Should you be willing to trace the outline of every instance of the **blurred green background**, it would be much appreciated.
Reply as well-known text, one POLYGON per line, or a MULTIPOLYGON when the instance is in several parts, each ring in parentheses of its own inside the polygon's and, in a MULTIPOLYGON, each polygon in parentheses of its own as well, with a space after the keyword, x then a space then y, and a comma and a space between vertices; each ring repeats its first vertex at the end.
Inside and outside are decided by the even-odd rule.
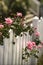
POLYGON ((27 11, 29 7, 29 0, 0 0, 0 21, 2 16, 2 18, 13 15, 17 12, 21 12, 23 15, 24 16, 25 16, 27 11))

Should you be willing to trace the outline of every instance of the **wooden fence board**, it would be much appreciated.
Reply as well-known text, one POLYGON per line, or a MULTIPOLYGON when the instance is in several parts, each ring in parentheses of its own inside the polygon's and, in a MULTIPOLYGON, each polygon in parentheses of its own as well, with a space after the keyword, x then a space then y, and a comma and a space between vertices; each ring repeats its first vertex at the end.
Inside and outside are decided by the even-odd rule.
POLYGON ((3 52, 4 54, 3 47, 5 46, 1 46, 0 44, 0 65, 3 65, 3 52))
POLYGON ((5 38, 4 41, 4 61, 3 65, 8 65, 8 56, 9 48, 8 47, 9 43, 9 39, 5 38))

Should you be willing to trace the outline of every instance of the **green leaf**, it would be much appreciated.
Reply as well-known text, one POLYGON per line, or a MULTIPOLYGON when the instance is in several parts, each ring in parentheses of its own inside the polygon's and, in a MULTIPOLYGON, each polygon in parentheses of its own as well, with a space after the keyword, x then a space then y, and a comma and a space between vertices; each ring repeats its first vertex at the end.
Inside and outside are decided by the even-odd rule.
POLYGON ((35 58, 39 58, 38 55, 34 54, 34 56, 35 58))

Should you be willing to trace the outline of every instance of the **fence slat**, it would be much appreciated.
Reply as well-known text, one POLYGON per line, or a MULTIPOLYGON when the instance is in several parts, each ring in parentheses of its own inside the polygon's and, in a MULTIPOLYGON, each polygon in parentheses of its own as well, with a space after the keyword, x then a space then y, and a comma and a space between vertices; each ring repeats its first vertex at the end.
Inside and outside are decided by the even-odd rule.
POLYGON ((3 51, 4 53, 3 48, 5 46, 1 46, 0 44, 0 65, 3 65, 3 51))
POLYGON ((5 38, 4 41, 4 61, 3 65, 8 65, 8 56, 9 48, 8 47, 9 43, 9 39, 5 38))
POLYGON ((17 39, 14 37, 15 44, 13 44, 13 65, 16 65, 16 52, 17 54, 16 45, 17 39))
MULTIPOLYGON (((26 42, 25 41, 25 35, 23 35, 23 37, 22 42, 23 40, 22 45, 23 49, 25 49, 26 42)), ((25 65, 25 60, 24 59, 22 63, 24 64, 22 65, 25 65)))
POLYGON ((12 48, 13 36, 13 32, 10 28, 10 36, 8 48, 9 49, 8 56, 8 64, 11 65, 12 65, 12 48))
MULTIPOLYGON (((38 21, 37 28, 37 29, 40 33, 40 39, 43 43, 43 29, 42 31, 43 25, 43 18, 42 18, 38 21)), ((39 55, 40 57, 43 53, 43 46, 40 50, 39 48, 39 55)))
POLYGON ((19 45, 20 41, 19 43, 20 39, 18 35, 17 40, 17 44, 16 42, 17 46, 16 49, 17 47, 17 54, 16 65, 19 65, 19 59, 18 61, 19 57, 19 45))
POLYGON ((19 48, 19 65, 22 65, 22 38, 24 37, 20 37, 20 41, 19 48))

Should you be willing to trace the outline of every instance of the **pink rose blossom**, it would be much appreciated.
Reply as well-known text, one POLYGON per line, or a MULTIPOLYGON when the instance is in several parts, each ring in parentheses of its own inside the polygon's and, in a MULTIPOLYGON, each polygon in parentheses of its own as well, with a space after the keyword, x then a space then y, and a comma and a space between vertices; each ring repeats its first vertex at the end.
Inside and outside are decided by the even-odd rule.
POLYGON ((22 13, 17 12, 17 16, 18 16, 22 17, 22 13))
POLYGON ((32 42, 34 48, 35 47, 36 49, 36 43, 34 42, 32 42))
POLYGON ((40 49, 41 47, 42 49, 42 45, 41 45, 36 46, 40 49))
POLYGON ((33 45, 36 45, 35 42, 32 42, 33 45))
POLYGON ((12 25, 12 21, 13 22, 11 18, 5 18, 5 23, 10 25, 11 23, 12 25))
POLYGON ((0 24, 0 27, 1 29, 4 28, 4 25, 0 24))
POLYGON ((28 44, 27 48, 30 50, 34 49, 33 48, 33 45, 31 41, 29 41, 28 44))
POLYGON ((43 42, 40 43, 43 45, 43 42))
POLYGON ((35 35, 38 36, 41 34, 39 32, 35 32, 35 35))

